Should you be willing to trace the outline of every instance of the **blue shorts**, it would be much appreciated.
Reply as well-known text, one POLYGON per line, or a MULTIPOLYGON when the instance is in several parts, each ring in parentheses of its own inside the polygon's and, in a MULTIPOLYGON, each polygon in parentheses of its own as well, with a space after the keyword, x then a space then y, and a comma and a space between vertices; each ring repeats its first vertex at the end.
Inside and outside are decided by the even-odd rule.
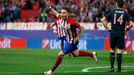
POLYGON ((70 42, 65 41, 65 44, 63 49, 61 50, 66 54, 78 49, 77 44, 78 46, 78 43, 74 44, 68 43, 70 42))
POLYGON ((58 37, 58 41, 59 39, 62 43, 63 42, 66 40, 66 36, 62 36, 64 37, 58 37))

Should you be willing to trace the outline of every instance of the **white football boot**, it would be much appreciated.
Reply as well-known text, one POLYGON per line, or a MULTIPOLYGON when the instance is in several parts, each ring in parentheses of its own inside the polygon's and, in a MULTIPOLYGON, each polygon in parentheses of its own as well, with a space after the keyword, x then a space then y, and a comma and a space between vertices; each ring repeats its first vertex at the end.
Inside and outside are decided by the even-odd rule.
POLYGON ((52 71, 50 70, 43 73, 46 75, 52 75, 52 71))
POLYGON ((98 57, 96 52, 92 52, 94 60, 96 61, 94 62, 98 62, 98 57))

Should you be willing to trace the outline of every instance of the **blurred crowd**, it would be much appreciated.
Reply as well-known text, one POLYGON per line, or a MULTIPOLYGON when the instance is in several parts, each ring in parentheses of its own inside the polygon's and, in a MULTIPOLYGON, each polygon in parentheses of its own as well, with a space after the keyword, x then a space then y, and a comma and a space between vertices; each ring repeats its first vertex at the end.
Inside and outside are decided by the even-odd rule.
MULTIPOLYGON (((0 0, 0 22, 32 22, 53 22, 56 18, 47 6, 46 3, 46 2, 50 1, 53 7, 59 12, 60 12, 60 9, 65 6, 69 8, 70 8, 71 12, 71 16, 75 18, 78 22, 99 22, 101 17, 108 13, 110 11, 115 8, 115 1, 113 0, 0 0), (23 10, 40 10, 40 15, 39 17, 35 17, 33 16, 27 19, 23 20, 21 20, 21 11, 23 10)), ((127 1, 126 7, 124 7, 127 12, 128 12, 132 19, 134 19, 134 0, 127 0, 127 1)))

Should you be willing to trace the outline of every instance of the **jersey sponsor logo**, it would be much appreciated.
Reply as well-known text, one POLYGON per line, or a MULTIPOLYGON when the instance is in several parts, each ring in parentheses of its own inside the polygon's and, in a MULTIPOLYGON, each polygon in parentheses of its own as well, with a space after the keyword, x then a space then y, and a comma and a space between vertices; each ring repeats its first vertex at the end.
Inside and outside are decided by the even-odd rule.
POLYGON ((62 37, 67 35, 66 34, 65 29, 69 26, 71 25, 67 24, 67 22, 62 20, 63 19, 60 19, 56 21, 57 25, 56 28, 57 26, 57 33, 58 37, 62 37))
POLYGON ((70 29, 70 24, 68 23, 66 23, 68 22, 61 19, 60 18, 57 22, 58 27, 62 29, 70 29))
POLYGON ((67 36, 67 41, 71 43, 73 43, 74 40, 73 33, 71 30, 70 23, 66 23, 68 22, 61 19, 60 18, 57 22, 58 27, 57 25, 58 28, 57 29, 59 37, 67 36))

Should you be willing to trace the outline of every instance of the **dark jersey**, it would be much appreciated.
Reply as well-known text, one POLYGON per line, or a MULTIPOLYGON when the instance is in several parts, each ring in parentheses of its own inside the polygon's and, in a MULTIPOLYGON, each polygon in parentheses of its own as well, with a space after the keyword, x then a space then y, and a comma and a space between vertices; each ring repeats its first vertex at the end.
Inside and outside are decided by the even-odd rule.
POLYGON ((108 18, 106 19, 111 22, 111 33, 115 33, 119 34, 122 33, 124 35, 125 26, 126 22, 130 21, 130 18, 126 11, 122 9, 115 9, 113 10, 104 17, 108 18))

